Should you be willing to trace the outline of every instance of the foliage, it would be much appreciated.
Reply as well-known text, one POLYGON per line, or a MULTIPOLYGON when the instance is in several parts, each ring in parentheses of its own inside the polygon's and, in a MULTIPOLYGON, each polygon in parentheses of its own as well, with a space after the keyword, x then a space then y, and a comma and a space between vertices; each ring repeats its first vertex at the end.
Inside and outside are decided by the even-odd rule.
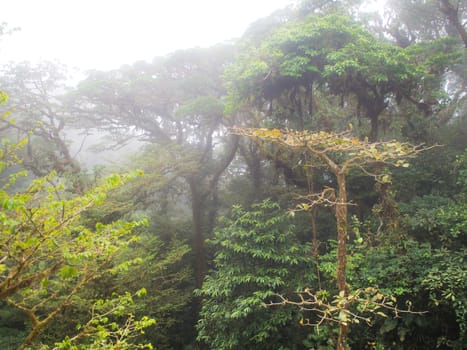
POLYGON ((459 328, 459 336, 456 340, 458 345, 465 344, 467 331, 467 324, 466 320, 467 312, 467 281, 466 257, 467 251, 465 247, 461 250, 456 252, 452 252, 442 249, 435 252, 433 257, 436 263, 432 265, 422 282, 422 286, 429 291, 430 299, 436 306, 443 304, 447 305, 453 309, 455 314, 455 318, 459 328))
MULTIPOLYGON (((39 334, 67 307, 73 304, 73 298, 83 287, 91 281, 118 270, 120 266, 112 264, 115 254, 128 246, 133 239, 130 232, 137 227, 146 224, 145 220, 130 222, 118 221, 107 224, 98 223, 91 229, 80 224, 79 218, 86 210, 103 202, 109 192, 114 190, 140 174, 136 171, 125 175, 114 174, 106 179, 101 185, 80 196, 65 200, 61 185, 54 179, 54 174, 34 180, 25 192, 8 193, 8 191, 20 174, 11 173, 0 189, 0 201, 2 208, 0 215, 0 244, 2 248, 0 271, 2 277, 0 285, 0 299, 27 316, 29 325, 27 335, 18 349, 23 349, 32 344, 39 334)), ((18 147, 7 144, 1 151, 0 165, 3 171, 15 163, 15 151, 18 147)))
POLYGON ((464 1, 424 0, 416 0, 408 2, 401 0, 391 0, 387 2, 385 7, 387 20, 384 27, 379 30, 390 35, 400 46, 404 47, 422 40, 427 41, 447 36, 458 36, 456 27, 449 17, 449 11, 448 7, 452 7, 452 10, 457 9, 455 15, 461 23, 465 21, 466 5, 464 1))
POLYGON ((193 256, 189 245, 190 231, 190 221, 186 216, 189 208, 181 204, 178 198, 183 192, 182 184, 173 177, 189 168, 190 164, 170 163, 169 149, 157 149, 149 147, 126 167, 140 167, 144 169, 144 175, 137 178, 123 188, 110 194, 105 203, 86 211, 82 216, 82 223, 88 227, 94 227, 96 222, 108 223, 118 220, 133 220, 146 217, 149 225, 137 228, 133 233, 136 239, 124 250, 115 255, 114 263, 120 265, 119 270, 114 274, 92 282, 80 293, 73 307, 69 308, 52 324, 44 338, 50 343, 56 340, 69 329, 74 327, 72 320, 86 322, 88 315, 89 301, 98 298, 111 298, 114 293, 122 294, 126 292, 135 293, 143 287, 149 292, 137 299, 129 309, 137 319, 145 316, 157 319, 157 323, 145 330, 145 335, 138 338, 152 344, 159 349, 174 349, 181 348, 194 340, 195 311, 192 294, 194 286, 192 262, 193 256))
MULTIPOLYGON (((64 173, 72 173, 76 174, 82 169, 70 151, 69 139, 65 136, 69 131, 70 120, 64 107, 62 95, 67 89, 65 82, 67 78, 66 68, 56 63, 44 62, 35 65, 27 62, 15 65, 11 64, 2 68, 1 73, 3 83, 2 87, 10 96, 2 111, 14 111, 14 115, 9 114, 0 120, 2 136, 14 140, 28 138, 28 143, 22 153, 23 165, 36 176, 44 176, 54 170, 60 175, 64 173)), ((77 192, 82 191, 81 184, 75 183, 77 192)))
POLYGON ((282 117, 287 120, 277 120, 276 127, 286 127, 302 128, 312 126, 321 104, 313 97, 315 86, 326 92, 326 99, 332 95, 340 96, 341 101, 336 103, 348 105, 345 114, 356 117, 361 125, 362 117, 369 119, 369 127, 361 130, 373 141, 377 141, 381 127, 380 117, 383 112, 395 107, 404 99, 413 103, 420 109, 428 113, 433 106, 433 95, 439 94, 442 89, 439 82, 448 65, 452 66, 461 56, 453 39, 441 40, 437 43, 421 44, 422 50, 414 48, 403 49, 378 39, 371 33, 349 17, 334 14, 325 16, 310 16, 296 21, 290 20, 280 26, 258 45, 246 45, 236 62, 228 68, 226 75, 232 105, 253 105, 262 109, 267 105, 270 112, 276 111, 276 119, 282 117), (422 59, 431 50, 431 59, 422 59))
POLYGON ((195 322, 193 318, 193 293, 194 285, 193 270, 190 265, 191 259, 189 245, 181 241, 172 233, 164 232, 148 232, 146 228, 139 233, 140 240, 131 245, 131 249, 120 256, 116 259, 123 261, 141 260, 140 264, 132 264, 126 267, 116 276, 113 289, 119 291, 128 290, 135 293, 142 286, 150 292, 141 297, 134 306, 133 311, 136 317, 148 316, 157 320, 157 324, 146 330, 145 341, 149 341, 158 349, 177 349, 190 342, 189 336, 193 337, 193 330, 192 326, 195 322), (164 235, 171 237, 163 241, 164 235), (176 337, 172 336, 178 332, 182 333, 176 337))
POLYGON ((369 142, 367 137, 364 141, 352 137, 347 133, 297 131, 289 130, 283 132, 277 129, 244 129, 232 130, 236 133, 257 139, 261 142, 267 141, 272 142, 291 150, 302 152, 309 157, 305 166, 314 167, 321 167, 332 173, 336 177, 337 188, 326 187, 318 194, 309 194, 307 199, 310 203, 302 203, 297 206, 298 210, 310 210, 319 205, 330 206, 335 209, 337 236, 338 245, 337 250, 336 279, 339 295, 342 300, 336 299, 337 306, 327 305, 315 294, 308 292, 306 297, 297 302, 291 302, 284 298, 282 304, 290 304, 305 307, 312 305, 311 309, 322 313, 317 325, 327 320, 337 320, 339 324, 339 334, 335 349, 342 350, 348 349, 347 336, 349 324, 348 320, 354 320, 359 321, 359 316, 349 310, 356 302, 362 311, 377 313, 377 309, 382 307, 392 310, 397 313, 398 309, 394 306, 394 300, 386 301, 386 297, 378 292, 373 293, 366 293, 361 297, 359 291, 351 292, 346 279, 347 253, 347 242, 349 238, 347 187, 346 182, 351 169, 358 169, 377 180, 380 185, 386 185, 392 181, 387 171, 383 171, 383 167, 387 165, 393 165, 397 167, 409 167, 405 159, 414 157, 424 149, 420 147, 395 141, 385 142, 369 142), (338 312, 337 319, 333 312, 338 312))
MULTIPOLYGON (((62 341, 55 344, 53 350, 76 350, 99 349, 122 349, 126 350, 135 349, 154 349, 150 343, 141 344, 132 340, 145 333, 144 330, 154 324, 156 321, 145 316, 138 320, 135 317, 128 309, 134 304, 133 295, 127 292, 123 295, 115 295, 110 299, 105 300, 101 299, 95 302, 90 311, 90 319, 83 325, 79 324, 76 326, 77 334, 73 336, 68 336, 62 341)), ((140 297, 146 294, 146 289, 141 289, 135 293, 135 296, 140 297)), ((48 346, 44 345, 39 348, 45 350, 52 349, 48 346)))
MULTIPOLYGON (((364 13, 370 0, 303 0, 254 23, 239 41, 202 49, 189 49, 106 72, 93 71, 71 91, 65 88, 66 71, 51 63, 9 65, 2 68, 2 87, 12 93, 0 123, 1 136, 29 138, 16 144, 3 141, 0 153, 0 226, 2 253, 0 260, 0 348, 32 347, 73 349, 132 348, 187 349, 208 347, 215 349, 331 349, 337 347, 359 349, 464 349, 466 342, 466 299, 467 167, 465 69, 466 1, 432 0, 387 0, 383 13, 364 13), (86 183, 73 180, 75 194, 61 190, 68 186, 64 176, 79 176, 80 168, 68 151, 68 131, 72 128, 110 132, 117 147, 137 139, 148 144, 137 153, 132 168, 143 168, 147 175, 138 177, 126 192, 115 191, 135 175, 113 177, 85 193, 86 183), (41 177, 21 191, 19 184, 30 182, 18 168, 29 168, 41 177), (248 207, 263 198, 274 198, 296 216, 286 215, 271 200, 248 207), (416 158, 424 145, 445 144, 416 158), (427 313, 403 313, 409 307, 427 313), (198 341, 196 345, 194 325, 198 319, 198 341), (24 160, 20 167, 17 155, 22 152, 24 160), (204 247, 216 226, 214 239, 204 247), (250 139, 227 134, 231 130, 250 139), (218 221, 220 213, 229 213, 227 218, 218 221), (398 318, 382 316, 394 311, 398 318), (46 175, 53 168, 59 176, 46 175), (213 269, 205 280, 206 267, 213 269), (320 324, 318 328, 300 325, 320 324)), ((8 99, 0 92, 0 103, 8 99)))
POLYGON ((299 307, 304 313, 306 317, 308 312, 311 318, 306 318, 299 320, 300 325, 312 326, 318 328, 327 323, 347 326, 353 324, 357 325, 364 322, 371 327, 374 316, 388 317, 387 313, 392 312, 395 318, 400 317, 399 315, 405 312, 412 313, 412 310, 402 310, 396 307, 396 299, 393 295, 386 296, 373 287, 369 287, 362 289, 358 289, 352 290, 347 296, 343 290, 329 301, 329 293, 324 290, 320 290, 314 293, 311 289, 307 288, 302 292, 297 293, 298 297, 294 299, 290 299, 286 296, 280 295, 280 302, 272 302, 268 305, 294 305, 299 307))
POLYGON ((276 293, 298 290, 313 280, 311 260, 306 257, 306 247, 297 242, 290 219, 280 211, 279 206, 268 200, 254 206, 248 211, 238 206, 233 207, 231 217, 224 220, 223 228, 217 230, 212 242, 218 249, 214 260, 215 269, 206 279, 201 290, 196 292, 204 298, 198 326, 198 339, 215 349, 268 349, 272 343, 279 349, 295 349, 299 347, 301 331, 298 327, 299 313, 292 308, 266 308, 264 303, 273 298, 276 293))
POLYGON ((246 47, 244 51, 233 65, 229 67, 226 73, 229 91, 236 104, 262 98, 269 100, 276 97, 295 86, 306 86, 316 80, 320 80, 322 72, 326 64, 326 58, 329 53, 341 47, 353 39, 351 30, 358 30, 358 27, 346 18, 337 16, 311 17, 301 22, 288 22, 277 29, 257 47, 246 47))
POLYGON ((71 105, 77 112, 76 116, 89 121, 88 127, 106 130, 116 136, 119 142, 125 142, 134 138, 148 142, 157 148, 155 154, 167 153, 171 163, 175 163, 169 176, 183 180, 189 192, 191 208, 196 284, 200 287, 207 269, 204 240, 212 231, 217 208, 217 188, 222 175, 234 157, 238 143, 238 138, 224 134, 225 126, 232 123, 232 119, 225 116, 221 97, 224 91, 221 81, 223 66, 229 62, 232 48, 224 44, 207 49, 193 49, 176 52, 166 57, 157 58, 151 63, 140 62, 132 66, 127 66, 115 71, 91 73, 88 78, 79 84, 78 89, 68 96, 71 105))
MULTIPOLYGON (((467 298, 465 294, 465 278, 466 274, 465 263, 465 191, 461 190, 456 196, 449 198, 433 195, 415 198, 407 205, 401 205, 403 229, 407 230, 398 241, 388 240, 382 235, 377 235, 361 226, 353 229, 358 238, 352 248, 349 263, 349 280, 356 286, 374 285, 383 292, 396 295, 399 299, 411 301, 417 309, 429 311, 422 317, 403 316, 401 320, 385 321, 378 326, 379 334, 368 335, 382 344, 389 344, 395 341, 399 342, 403 348, 416 348, 421 345, 432 348, 442 346, 461 350, 465 341, 465 305, 467 298)), ((460 160, 458 172, 459 180, 461 182, 464 164, 460 160)), ((323 257, 324 262, 329 258, 323 257)))
MULTIPOLYGON (((380 290, 382 294, 397 296, 397 308, 406 308, 408 303, 417 311, 423 311, 423 314, 407 314, 401 313, 399 318, 375 319, 371 329, 365 330, 361 327, 353 326, 350 332, 360 335, 351 337, 351 341, 357 348, 369 341, 376 341, 387 346, 397 341, 401 349, 414 349, 423 344, 426 348, 434 348, 440 344, 448 342, 452 348, 458 348, 463 342, 463 313, 465 313, 465 288, 463 280, 465 276, 465 251, 454 252, 443 249, 436 249, 425 243, 419 243, 407 238, 398 245, 388 242, 377 244, 378 238, 368 235, 359 243, 355 243, 350 249, 348 274, 351 285, 355 288, 371 285, 380 290)), ((322 257, 323 265, 335 259, 334 254, 330 253, 322 257)))

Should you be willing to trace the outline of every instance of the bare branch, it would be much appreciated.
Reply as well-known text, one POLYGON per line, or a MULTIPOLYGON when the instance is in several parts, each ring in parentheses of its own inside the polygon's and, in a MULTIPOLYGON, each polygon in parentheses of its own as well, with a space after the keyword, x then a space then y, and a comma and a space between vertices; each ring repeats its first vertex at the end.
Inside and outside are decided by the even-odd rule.
POLYGON ((338 324, 357 324, 362 321, 371 326, 374 316, 389 317, 384 311, 392 313, 395 318, 400 317, 400 314, 407 313, 419 315, 423 315, 427 313, 426 311, 414 311, 410 302, 406 304, 408 308, 402 309, 397 306, 397 301, 395 297, 382 294, 377 289, 369 287, 364 289, 358 289, 345 296, 343 292, 338 295, 329 303, 321 291, 314 293, 308 288, 303 291, 296 294, 297 300, 292 300, 280 294, 275 294, 279 301, 271 301, 263 305, 269 307, 291 305, 298 307, 302 311, 311 312, 311 319, 301 319, 300 324, 306 326, 319 326, 326 322, 338 324))

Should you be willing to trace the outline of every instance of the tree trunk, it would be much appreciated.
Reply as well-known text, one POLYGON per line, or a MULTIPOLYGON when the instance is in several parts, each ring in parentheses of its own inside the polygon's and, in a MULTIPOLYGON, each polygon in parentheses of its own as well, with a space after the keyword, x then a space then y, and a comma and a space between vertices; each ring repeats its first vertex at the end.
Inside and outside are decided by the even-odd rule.
MULTIPOLYGON (((346 280, 346 245, 348 237, 347 205, 346 184, 345 174, 342 171, 336 174, 338 186, 338 194, 336 206, 336 214, 338 242, 337 259, 337 286, 340 293, 344 292, 344 295, 347 296, 349 292, 346 280)), ((348 348, 347 341, 348 325, 340 322, 339 327, 339 331, 338 340, 336 348, 338 350, 347 350, 348 348)))
POLYGON ((370 123, 371 127, 370 131, 369 140, 372 142, 376 142, 378 138, 378 132, 379 124, 378 117, 377 115, 375 116, 370 116, 370 123))
POLYGON ((319 251, 319 243, 317 235, 316 214, 317 208, 313 207, 311 211, 311 216, 312 240, 312 255, 315 260, 316 266, 316 272, 317 276, 318 288, 320 291, 322 288, 321 283, 320 272, 319 251))
POLYGON ((347 227, 348 229, 347 214, 347 202, 346 189, 345 174, 339 173, 337 177, 338 186, 339 190, 336 207, 337 232, 338 238, 337 275, 337 286, 339 291, 343 291, 348 292, 347 288, 345 271, 346 265, 346 243, 348 236, 347 227))
POLYGON ((451 4, 449 0, 440 0, 440 9, 443 14, 447 17, 449 22, 455 27, 459 34, 464 44, 464 47, 467 48, 467 31, 462 23, 459 18, 459 11, 458 7, 456 8, 451 4))
POLYGON ((248 168, 252 183, 252 189, 248 197, 249 203, 252 203, 259 200, 261 198, 263 177, 261 167, 261 158, 256 145, 252 143, 247 144, 241 143, 239 145, 239 150, 241 155, 245 161, 248 168))
POLYGON ((317 235, 316 214, 316 207, 311 208, 310 222, 311 220, 312 236, 312 256, 317 259, 318 259, 319 255, 319 243, 317 235))
POLYGON ((204 239, 205 239, 204 234, 204 204, 197 181, 192 178, 188 180, 192 197, 192 216, 193 222, 192 226, 193 232, 193 246, 195 258, 195 282, 197 288, 201 288, 206 272, 206 263, 204 239))
POLYGON ((370 98, 360 99, 360 103, 364 106, 367 112, 367 116, 370 120, 370 130, 369 139, 372 143, 378 141, 379 135, 379 117, 382 112, 386 109, 387 105, 385 101, 384 94, 377 94, 377 96, 370 98))

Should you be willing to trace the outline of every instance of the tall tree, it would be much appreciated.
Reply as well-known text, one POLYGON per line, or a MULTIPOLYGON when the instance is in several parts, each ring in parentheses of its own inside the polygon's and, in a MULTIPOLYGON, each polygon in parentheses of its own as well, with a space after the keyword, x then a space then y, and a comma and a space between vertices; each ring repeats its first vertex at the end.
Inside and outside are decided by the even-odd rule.
POLYGON ((464 41, 465 30, 464 26, 467 14, 467 5, 465 1, 449 0, 414 0, 410 1, 394 0, 387 0, 385 6, 385 10, 383 15, 385 24, 377 31, 382 31, 389 35, 400 47, 406 47, 412 44, 422 41, 428 41, 441 38, 447 36, 460 36, 464 41))
POLYGON ((459 0, 455 1, 445 0, 439 0, 439 4, 440 10, 446 17, 450 25, 454 27, 464 43, 464 47, 467 48, 467 35, 466 24, 467 10, 467 6, 464 1, 459 0))
POLYGON ((186 181, 190 189, 193 226, 193 245, 196 258, 196 283, 200 287, 206 271, 206 261, 204 240, 212 229, 216 208, 217 187, 223 173, 234 157, 237 148, 238 138, 224 135, 223 129, 232 124, 234 119, 224 115, 221 97, 224 93, 221 82, 222 70, 231 58, 232 46, 216 46, 209 49, 195 49, 176 52, 164 58, 156 58, 153 63, 140 62, 111 72, 94 72, 84 81, 80 83, 77 93, 72 95, 75 114, 88 121, 89 126, 109 131, 124 141, 135 138, 166 148, 173 156, 172 161, 188 165, 180 168, 178 175, 186 181))
MULTIPOLYGON (((290 131, 283 133, 277 129, 236 129, 232 132, 258 139, 276 143, 296 152, 303 152, 310 156, 308 166, 327 168, 336 177, 337 189, 325 188, 321 193, 310 195, 311 207, 317 204, 332 205, 335 211, 337 234, 337 255, 336 278, 339 295, 344 298, 350 296, 350 289, 347 283, 346 271, 347 263, 347 242, 349 238, 348 207, 349 203, 347 184, 348 173, 353 169, 360 169, 382 183, 389 181, 389 175, 381 173, 378 169, 386 164, 392 164, 398 166, 408 166, 404 159, 414 157, 422 151, 419 147, 404 143, 396 142, 389 142, 373 143, 366 141, 361 141, 345 133, 341 134, 324 132, 314 132, 304 131, 298 132, 290 131)), ((347 336, 350 322, 349 309, 355 298, 355 293, 349 300, 345 300, 340 304, 343 308, 339 316, 339 333, 336 345, 336 350, 348 350, 347 336)), ((315 302, 310 302, 313 306, 315 302)))
MULTIPOLYGON (((24 62, 19 64, 13 64, 3 67, 1 72, 2 80, 2 87, 10 96, 8 103, 1 107, 3 111, 14 111, 13 115, 0 121, 0 129, 3 135, 18 140, 26 136, 30 139, 26 149, 23 165, 37 176, 44 176, 53 170, 60 174, 67 172, 78 174, 82 168, 71 153, 69 140, 66 135, 66 128, 69 124, 61 98, 67 89, 66 85, 67 73, 64 67, 52 62, 43 62, 37 65, 24 62)), ((84 189, 75 188, 79 191, 84 189)))
MULTIPOLYGON (((432 107, 432 101, 425 99, 419 94, 421 81, 432 75, 428 67, 423 65, 415 54, 416 50, 405 50, 377 39, 368 31, 351 19, 343 16, 330 15, 323 17, 309 16, 302 20, 286 22, 258 45, 248 46, 228 72, 228 85, 233 105, 252 104, 261 110, 275 117, 276 126, 302 129, 313 125, 313 120, 318 112, 314 107, 318 102, 312 97, 318 88, 326 94, 341 97, 341 107, 347 107, 347 116, 369 121, 365 134, 374 142, 380 137, 381 127, 380 122, 381 114, 404 99, 411 101, 419 108, 429 112, 432 107)), ((453 45, 446 43, 443 51, 437 51, 438 55, 453 53, 453 45)), ((443 74, 448 61, 438 60, 438 68, 443 74)))

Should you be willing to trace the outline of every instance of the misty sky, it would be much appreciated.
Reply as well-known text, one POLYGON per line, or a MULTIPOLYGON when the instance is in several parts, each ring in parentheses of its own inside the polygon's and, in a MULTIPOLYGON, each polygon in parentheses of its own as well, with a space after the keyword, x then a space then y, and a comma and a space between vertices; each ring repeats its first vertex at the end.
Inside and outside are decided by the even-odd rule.
POLYGON ((257 19, 268 15, 275 10, 290 4, 290 0, 134 0, 9 0, 1 3, 0 22, 6 22, 11 27, 22 27, 19 32, 0 38, 0 65, 9 61, 20 61, 57 60, 69 66, 84 69, 111 69, 118 68, 123 64, 130 64, 138 60, 150 60, 156 56, 163 55, 176 50, 198 46, 209 46, 223 41, 241 36, 250 23, 257 19))

